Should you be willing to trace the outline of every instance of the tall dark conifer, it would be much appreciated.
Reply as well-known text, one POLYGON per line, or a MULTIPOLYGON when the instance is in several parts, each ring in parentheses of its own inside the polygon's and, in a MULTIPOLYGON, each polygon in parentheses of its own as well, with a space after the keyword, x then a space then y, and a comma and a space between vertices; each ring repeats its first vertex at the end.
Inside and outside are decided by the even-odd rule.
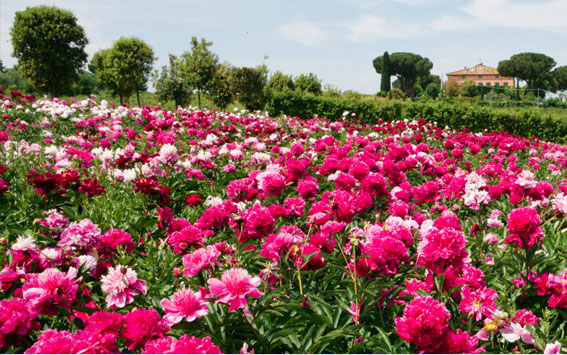
POLYGON ((391 71, 390 64, 389 55, 387 51, 385 51, 383 57, 383 64, 381 76, 381 92, 389 92, 391 89, 390 76, 391 78, 391 71))

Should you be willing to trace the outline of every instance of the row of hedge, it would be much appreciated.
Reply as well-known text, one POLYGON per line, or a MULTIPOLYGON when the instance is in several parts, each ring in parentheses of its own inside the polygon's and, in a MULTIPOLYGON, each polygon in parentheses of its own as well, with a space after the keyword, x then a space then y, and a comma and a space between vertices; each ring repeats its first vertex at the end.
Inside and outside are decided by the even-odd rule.
POLYGON ((454 128, 468 129, 474 132, 485 131, 504 131, 524 137, 538 137, 543 140, 561 143, 567 143, 567 110, 565 114, 548 112, 544 109, 536 108, 500 109, 462 103, 449 103, 441 101, 420 102, 393 100, 383 100, 369 97, 358 99, 338 97, 319 96, 293 91, 284 91, 272 94, 265 109, 273 116, 284 115, 311 118, 315 116, 337 119, 341 118, 345 111, 356 113, 356 118, 363 123, 374 124, 380 119, 388 121, 407 119, 417 119, 422 118, 430 122, 436 122, 439 127, 447 126, 454 128))

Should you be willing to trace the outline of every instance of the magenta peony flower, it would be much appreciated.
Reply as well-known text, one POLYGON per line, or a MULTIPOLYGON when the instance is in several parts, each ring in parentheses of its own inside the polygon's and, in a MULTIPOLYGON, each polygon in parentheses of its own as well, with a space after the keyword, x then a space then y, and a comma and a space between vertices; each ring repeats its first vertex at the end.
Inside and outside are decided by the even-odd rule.
POLYGON ((20 344, 23 340, 18 337, 28 333, 30 329, 39 330, 40 326, 39 322, 33 321, 36 315, 32 310, 31 306, 28 301, 20 298, 15 298, 8 300, 0 300, 0 348, 7 346, 20 344))
POLYGON ((88 219, 84 219, 80 222, 73 222, 62 232, 60 241, 58 244, 59 247, 72 246, 78 246, 87 249, 97 244, 101 236, 101 230, 88 219))
POLYGON ((128 267, 119 265, 115 267, 110 267, 106 276, 103 276, 101 280, 102 283, 101 290, 107 294, 106 298, 107 306, 121 308, 134 301, 134 296, 139 293, 146 294, 147 290, 146 280, 138 280, 136 272, 128 267))
POLYGON ((206 337, 202 339, 192 336, 187 335, 185 334, 179 338, 179 340, 169 337, 157 339, 147 343, 141 354, 220 354, 220 348, 212 343, 211 337, 206 337))
POLYGON ((518 248, 529 248, 536 244, 540 244, 543 243, 544 235, 542 230, 540 227, 541 221, 537 212, 534 208, 526 207, 520 207, 511 211, 509 215, 507 228, 508 234, 505 240, 505 244, 513 244, 518 248))
POLYGON ((124 246, 127 253, 130 253, 136 246, 132 239, 131 235, 127 232, 123 231, 119 229, 111 229, 102 235, 101 241, 106 244, 110 246, 114 251, 120 246, 124 246))
POLYGON ((163 319, 171 326, 180 322, 184 317, 188 323, 198 318, 208 314, 207 306, 208 302, 203 299, 203 295, 199 292, 194 292, 189 289, 182 289, 173 294, 170 299, 162 299, 161 304, 166 314, 163 319))
POLYGON ((52 315, 56 315, 59 311, 58 307, 64 307, 68 308, 74 303, 78 287, 77 283, 80 279, 75 279, 78 271, 74 268, 70 268, 66 274, 56 269, 45 269, 42 273, 32 275, 29 281, 23 285, 23 298, 29 301, 32 306, 33 311, 41 314, 52 315))
POLYGON ((28 349, 23 353, 28 354, 67 354, 90 353, 95 353, 93 348, 95 344, 91 344, 87 338, 80 334, 74 334, 67 331, 60 331, 53 329, 44 330, 36 342, 28 349))
POLYGON ((491 318, 493 313, 499 308, 493 302, 499 297, 495 290, 489 288, 485 288, 477 291, 471 290, 469 286, 465 285, 461 290, 462 299, 459 305, 459 310, 464 313, 468 313, 469 318, 474 316, 476 321, 480 321, 483 315, 484 317, 491 318))
MULTIPOLYGON (((422 239, 418 246, 418 252, 417 265, 422 266, 438 274, 442 273, 446 267, 451 266, 460 269, 464 266, 464 262, 469 254, 465 251, 466 243, 465 237, 459 226, 455 228, 449 225, 445 226, 441 217, 435 221, 433 226, 422 233, 422 239), (439 227, 435 226, 437 223, 439 227)), ((422 224, 422 231, 425 229, 422 224)))
POLYGON ((275 220, 268 208, 261 205, 254 205, 240 216, 244 221, 242 227, 237 229, 236 233, 241 243, 251 239, 254 240, 259 240, 273 232, 275 225, 275 220))
POLYGON ((209 245, 205 248, 197 249, 192 253, 184 255, 182 259, 182 262, 185 267, 184 273, 189 276, 195 276, 201 270, 210 266, 213 266, 214 261, 222 254, 214 245, 209 245))
POLYGON ((235 268, 224 272, 221 280, 214 278, 207 280, 212 296, 221 297, 214 303, 230 304, 229 311, 232 311, 236 309, 243 308, 247 305, 247 301, 246 296, 257 298, 264 294, 256 288, 262 283, 260 277, 251 277, 245 269, 239 268, 235 268))
POLYGON ((128 348, 129 350, 140 349, 149 341, 164 337, 164 334, 170 329, 160 317, 156 310, 153 309, 149 310, 144 308, 140 308, 127 314, 124 319, 124 328, 121 333, 121 337, 125 339, 124 343, 128 348))
POLYGON ((559 275, 549 274, 547 281, 547 287, 552 290, 553 294, 551 296, 549 300, 549 307, 556 308, 558 307, 563 308, 567 308, 567 269, 559 275))
POLYGON ((168 235, 167 243, 174 247, 174 253, 179 253, 186 252, 190 247, 190 246, 198 243, 200 244, 204 243, 204 235, 203 231, 199 228, 193 225, 189 224, 182 229, 174 232, 168 235))
POLYGON ((416 297, 404 308, 403 317, 394 318, 398 336, 407 341, 418 346, 418 352, 434 353, 443 346, 443 342, 450 331, 448 327, 448 320, 452 317, 444 304, 429 297, 416 297))

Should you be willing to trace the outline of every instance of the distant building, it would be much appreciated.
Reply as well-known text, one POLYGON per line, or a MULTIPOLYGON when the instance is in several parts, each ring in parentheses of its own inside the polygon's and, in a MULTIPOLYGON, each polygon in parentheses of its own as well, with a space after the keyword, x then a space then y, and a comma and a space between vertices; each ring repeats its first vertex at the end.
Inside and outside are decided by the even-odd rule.
POLYGON ((461 84, 467 80, 472 80, 476 82, 478 86, 497 87, 514 87, 514 78, 501 76, 495 68, 484 65, 482 63, 470 68, 464 68, 463 70, 447 73, 448 81, 455 81, 461 84))

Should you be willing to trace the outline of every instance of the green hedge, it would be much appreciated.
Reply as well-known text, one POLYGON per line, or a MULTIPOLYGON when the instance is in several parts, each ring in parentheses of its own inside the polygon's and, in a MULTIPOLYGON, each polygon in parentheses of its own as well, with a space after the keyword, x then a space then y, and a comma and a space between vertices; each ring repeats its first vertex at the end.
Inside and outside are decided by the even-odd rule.
POLYGON ((273 116, 284 115, 311 118, 315 116, 324 117, 330 119, 340 119, 345 111, 356 113, 356 119, 363 123, 374 124, 380 119, 387 121, 422 118, 430 122, 436 122, 439 127, 448 126, 452 128, 468 129, 474 132, 489 131, 506 131, 513 134, 529 138, 538 137, 543 140, 561 143, 567 143, 567 111, 555 109, 551 112, 545 109, 535 107, 529 108, 512 108, 501 109, 463 103, 449 103, 441 101, 416 102, 412 101, 386 100, 369 97, 358 99, 339 97, 316 96, 295 91, 284 91, 272 94, 265 109, 273 116))

